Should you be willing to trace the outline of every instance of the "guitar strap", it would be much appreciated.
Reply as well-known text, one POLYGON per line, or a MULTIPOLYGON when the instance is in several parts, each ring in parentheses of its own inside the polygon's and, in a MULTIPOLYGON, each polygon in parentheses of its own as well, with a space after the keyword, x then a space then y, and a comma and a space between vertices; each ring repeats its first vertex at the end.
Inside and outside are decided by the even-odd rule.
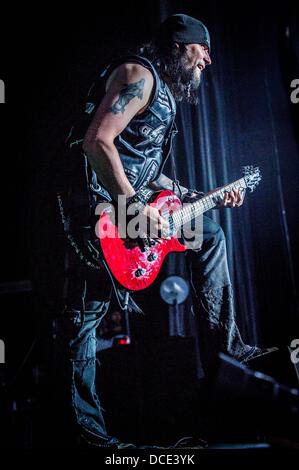
POLYGON ((174 192, 179 195, 180 199, 183 197, 181 189, 178 178, 177 179, 176 164, 175 160, 172 149, 170 152, 171 169, 173 184, 173 192, 174 192), (177 192, 176 190, 177 187, 177 192))
MULTIPOLYGON (((177 175, 175 158, 174 157, 172 143, 172 138, 169 150, 169 154, 171 166, 171 173, 173 184, 173 192, 174 192, 179 195, 180 199, 182 199, 182 193, 177 175)), ((178 132, 177 127, 175 121, 173 121, 172 130, 171 128, 170 135, 171 135, 172 131, 174 136, 178 132)))

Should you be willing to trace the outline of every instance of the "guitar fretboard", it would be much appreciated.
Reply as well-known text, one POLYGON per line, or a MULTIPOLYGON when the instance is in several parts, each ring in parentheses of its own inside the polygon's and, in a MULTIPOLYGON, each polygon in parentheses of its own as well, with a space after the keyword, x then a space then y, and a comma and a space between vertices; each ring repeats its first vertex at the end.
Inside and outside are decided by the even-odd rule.
POLYGON ((224 197, 226 192, 229 192, 233 189, 243 190, 246 189, 246 183, 244 177, 239 179, 234 182, 220 188, 210 193, 194 203, 187 204, 180 210, 176 211, 172 214, 172 218, 174 225, 177 229, 181 226, 209 210, 215 208, 224 197))

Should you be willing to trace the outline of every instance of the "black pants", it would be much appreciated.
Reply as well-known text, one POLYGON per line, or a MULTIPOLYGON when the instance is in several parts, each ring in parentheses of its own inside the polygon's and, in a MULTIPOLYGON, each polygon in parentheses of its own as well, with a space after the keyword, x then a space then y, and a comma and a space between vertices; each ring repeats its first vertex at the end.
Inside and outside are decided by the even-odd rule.
MULTIPOLYGON (((102 280, 98 272, 86 267, 70 251, 69 258, 68 276, 66 281, 67 303, 63 314, 57 323, 57 331, 58 359, 63 367, 66 396, 69 409, 79 431, 91 439, 108 439, 100 403, 95 388, 96 354, 96 330, 108 309, 111 292, 111 284, 107 275, 102 272, 102 280)), ((203 243, 200 251, 189 251, 185 253, 190 272, 190 277, 194 298, 194 308, 198 315, 199 329, 199 342, 201 350, 201 358, 206 374, 213 367, 217 354, 221 351, 237 359, 242 360, 252 353, 255 348, 247 345, 242 341, 234 316, 233 296, 227 262, 226 246, 224 234, 220 226, 204 215, 203 228, 203 243)))

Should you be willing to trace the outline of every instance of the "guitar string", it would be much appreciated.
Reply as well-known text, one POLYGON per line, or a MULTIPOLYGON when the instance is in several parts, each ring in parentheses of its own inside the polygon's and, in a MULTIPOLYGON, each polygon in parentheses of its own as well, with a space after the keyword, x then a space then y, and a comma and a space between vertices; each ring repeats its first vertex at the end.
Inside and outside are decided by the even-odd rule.
POLYGON ((209 195, 205 196, 198 201, 173 213, 172 218, 177 229, 184 224, 189 221, 206 211, 213 208, 213 207, 217 206, 218 201, 215 202, 215 198, 218 198, 219 196, 224 197, 225 192, 228 192, 232 190, 232 188, 241 189, 245 189, 246 185, 244 177, 230 184, 225 186, 209 195))

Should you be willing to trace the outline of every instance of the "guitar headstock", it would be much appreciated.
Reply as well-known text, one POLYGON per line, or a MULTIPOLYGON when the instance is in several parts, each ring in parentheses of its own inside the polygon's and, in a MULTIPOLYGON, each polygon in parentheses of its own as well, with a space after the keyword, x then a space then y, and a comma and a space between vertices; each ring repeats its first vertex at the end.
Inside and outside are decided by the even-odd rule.
POLYGON ((243 166, 244 181, 245 179, 246 186, 250 191, 250 192, 254 191, 254 190, 261 180, 262 178, 261 173, 259 167, 254 167, 253 165, 243 166))

